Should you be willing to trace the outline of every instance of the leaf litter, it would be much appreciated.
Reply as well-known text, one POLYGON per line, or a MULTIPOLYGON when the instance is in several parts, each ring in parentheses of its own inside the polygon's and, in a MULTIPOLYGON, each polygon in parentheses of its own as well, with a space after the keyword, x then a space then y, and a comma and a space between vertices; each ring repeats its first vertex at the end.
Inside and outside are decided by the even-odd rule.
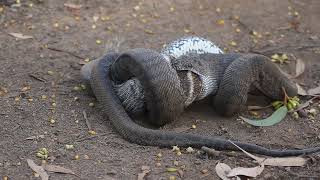
MULTIPOLYGON (((215 168, 217 175, 223 180, 230 180, 233 178, 228 177, 228 175, 231 171, 232 170, 230 166, 224 163, 218 163, 215 168)), ((235 176, 237 180, 240 180, 240 177, 239 176, 235 176)))
POLYGON ((59 166, 55 165, 43 164, 42 166, 46 171, 58 173, 69 174, 76 175, 72 170, 59 166))
POLYGON ((241 175, 243 176, 252 177, 256 177, 262 173, 264 169, 264 165, 262 163, 261 165, 251 168, 238 167, 231 169, 231 170, 227 175, 227 177, 232 177, 241 175))
POLYGON ((282 106, 282 107, 276 110, 270 117, 260 120, 253 120, 240 116, 241 119, 246 122, 254 126, 271 126, 276 124, 280 122, 286 115, 288 111, 287 107, 286 106, 282 106))
POLYGON ((252 177, 254 178, 258 176, 263 172, 265 164, 266 166, 295 167, 301 167, 305 165, 307 161, 307 159, 300 157, 281 157, 277 158, 269 157, 271 158, 266 157, 266 158, 256 156, 244 150, 240 147, 231 141, 230 142, 248 156, 255 160, 259 165, 255 167, 248 168, 242 167, 237 167, 232 169, 230 166, 224 163, 218 163, 215 168, 217 175, 223 180, 240 179, 239 175, 240 176, 252 177))
POLYGON ((43 164, 40 166, 34 163, 34 161, 30 159, 27 159, 27 162, 30 168, 40 176, 42 180, 48 180, 49 178, 49 174, 48 176, 47 171, 50 172, 56 173, 69 174, 77 176, 72 170, 65 168, 60 166, 47 164, 43 164))
POLYGON ((141 168, 142 172, 138 174, 138 176, 137 180, 144 180, 146 175, 150 173, 151 171, 150 167, 148 166, 142 166, 141 168))
POLYGON ((278 166, 282 167, 286 166, 293 167, 293 166, 300 167, 304 166, 306 164, 307 160, 306 158, 298 157, 288 157, 270 158, 265 158, 259 157, 247 152, 237 145, 231 141, 229 142, 231 143, 238 148, 247 155, 257 161, 257 163, 272 166, 278 166))
POLYGON ((295 78, 296 78, 303 74, 305 70, 305 64, 304 63, 301 59, 297 59, 296 62, 296 73, 294 77, 295 78))
POLYGON ((44 180, 48 180, 49 178, 49 176, 43 167, 41 166, 36 165, 33 160, 29 159, 27 159, 27 162, 30 168, 35 172, 40 175, 41 179, 44 180))
POLYGON ((21 34, 22 33, 10 33, 8 34, 18 39, 32 39, 33 37, 33 36, 21 34))

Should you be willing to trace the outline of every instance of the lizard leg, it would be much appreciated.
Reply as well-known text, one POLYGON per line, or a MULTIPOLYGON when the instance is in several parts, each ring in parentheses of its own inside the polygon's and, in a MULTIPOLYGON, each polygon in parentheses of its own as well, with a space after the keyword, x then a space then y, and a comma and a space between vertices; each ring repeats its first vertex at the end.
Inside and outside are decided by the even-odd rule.
POLYGON ((289 96, 293 96, 297 94, 297 91, 295 85, 279 71, 277 67, 266 57, 261 55, 252 54, 248 54, 240 57, 233 61, 226 69, 222 79, 219 85, 218 91, 214 99, 214 105, 218 113, 223 115, 230 116, 236 113, 246 109, 245 106, 250 88, 253 85, 269 98, 274 99, 282 99, 284 95, 283 92, 282 87, 285 88, 289 96))

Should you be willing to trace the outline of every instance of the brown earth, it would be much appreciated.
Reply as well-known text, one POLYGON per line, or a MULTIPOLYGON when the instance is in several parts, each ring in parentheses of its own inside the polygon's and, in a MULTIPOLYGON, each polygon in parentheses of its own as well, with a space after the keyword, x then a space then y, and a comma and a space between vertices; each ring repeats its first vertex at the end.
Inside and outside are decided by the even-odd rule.
MULTIPOLYGON (((170 150, 153 147, 146 147, 128 143, 115 132, 107 118, 103 116, 95 100, 83 91, 77 91, 73 88, 81 84, 79 70, 85 58, 93 59, 102 55, 110 48, 121 50, 139 47, 161 49, 162 45, 181 36, 193 34, 209 38, 230 52, 259 52, 269 56, 275 53, 287 53, 292 62, 280 66, 289 72, 294 72, 294 58, 301 58, 306 65, 306 72, 296 80, 308 88, 319 86, 320 80, 319 38, 320 34, 320 0, 260 0, 256 1, 246 0, 216 0, 160 1, 152 0, 146 1, 104 0, 60 0, 26 0, 21 2, 21 7, 0 6, 0 172, 3 179, 37 179, 26 163, 26 159, 33 159, 37 164, 42 162, 35 156, 39 148, 46 147, 49 151, 50 159, 48 163, 62 166, 73 170, 78 176, 59 174, 50 174, 52 179, 136 179, 141 170, 141 166, 150 166, 151 170, 145 179, 168 179, 172 175, 178 179, 218 179, 214 168, 217 162, 223 162, 233 167, 252 167, 257 165, 243 153, 236 153, 236 157, 229 153, 210 159, 201 159, 195 154, 188 154, 184 152, 179 156, 170 150), (87 113, 92 128, 97 132, 96 136, 89 135, 82 111, 87 113), (8 34, 14 32, 32 36, 34 39, 18 39, 8 34), (166 167, 175 167, 184 171, 182 178, 175 172, 166 172, 166 167), (64 3, 82 4, 80 10, 65 8, 64 3), (73 144, 76 148, 66 151, 65 144, 73 144), (44 135, 44 138, 26 140, 27 137, 44 135), (162 153, 160 160, 156 158, 157 153, 162 153), (88 105, 92 102, 96 103, 95 108, 88 105), (54 119, 56 123, 50 124, 49 119, 54 119), (179 161, 177 166, 173 165, 174 160, 179 161), (231 46, 231 41, 237 42, 235 46, 231 46), (81 159, 75 160, 75 155, 79 155, 81 159), (209 171, 204 174, 200 171, 205 169, 209 171), (156 168, 158 161, 162 165, 156 168)), ((185 130, 188 132, 209 135, 219 135, 231 139, 254 143, 271 148, 295 148, 319 146, 319 116, 294 120, 290 115, 280 123, 271 127, 259 128, 248 126, 235 118, 222 118, 216 115, 211 107, 205 103, 198 103, 189 108, 178 121, 165 127, 176 131, 197 125, 196 129, 185 130)), ((306 167, 266 167, 264 171, 257 179, 320 179, 320 156, 313 155, 306 167)), ((319 100, 310 107, 319 111, 319 100)))

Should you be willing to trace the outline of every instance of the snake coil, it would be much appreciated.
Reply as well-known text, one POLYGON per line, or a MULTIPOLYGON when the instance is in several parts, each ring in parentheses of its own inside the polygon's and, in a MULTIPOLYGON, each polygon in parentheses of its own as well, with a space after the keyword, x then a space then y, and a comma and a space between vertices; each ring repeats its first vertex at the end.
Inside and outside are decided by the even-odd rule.
MULTIPOLYGON (((150 122, 158 125, 162 125, 174 119, 183 109, 186 97, 183 91, 183 85, 179 79, 179 74, 176 70, 181 71, 185 68, 191 72, 194 68, 199 69, 206 67, 216 71, 217 86, 214 101, 216 109, 222 114, 232 114, 240 110, 246 101, 247 93, 252 85, 269 97, 276 98, 282 97, 281 87, 286 87, 290 96, 296 94, 296 89, 292 85, 266 57, 258 55, 224 54, 203 53, 191 52, 172 59, 170 64, 166 59, 164 55, 151 50, 143 49, 133 49, 122 54, 112 53, 108 54, 91 65, 90 80, 92 91, 100 103, 103 111, 107 116, 121 136, 130 142, 142 145, 166 147, 170 147, 176 145, 183 147, 193 147, 198 148, 205 146, 213 148, 217 150, 239 150, 227 140, 220 137, 211 137, 185 133, 178 133, 169 131, 149 129, 136 124, 130 117, 122 104, 121 97, 119 97, 115 89, 115 85, 124 84, 134 78, 143 87, 143 91, 146 103, 145 108, 149 116, 150 122), (271 88, 269 83, 274 83, 271 88)), ((293 156, 313 153, 320 151, 320 147, 296 150, 271 150, 251 143, 234 142, 239 146, 248 152, 271 156, 293 156)))

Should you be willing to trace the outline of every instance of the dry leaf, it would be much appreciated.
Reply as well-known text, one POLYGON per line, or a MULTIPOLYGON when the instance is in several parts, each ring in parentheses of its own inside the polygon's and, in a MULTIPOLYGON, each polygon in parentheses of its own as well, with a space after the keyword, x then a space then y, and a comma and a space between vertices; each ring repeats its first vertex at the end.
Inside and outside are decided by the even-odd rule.
POLYGON ((296 83, 297 91, 298 89, 298 94, 304 96, 308 95, 308 92, 307 94, 306 90, 303 89, 300 85, 296 83))
POLYGON ((296 78, 302 74, 304 73, 305 69, 305 64, 304 63, 301 59, 297 59, 296 62, 296 73, 295 78, 296 78))
POLYGON ((184 173, 183 170, 180 169, 177 171, 180 178, 183 178, 184 173))
POLYGON ((27 162, 30 168, 35 172, 40 175, 40 176, 42 180, 48 180, 49 178, 49 176, 46 172, 42 166, 39 166, 35 164, 33 160, 29 159, 27 159, 27 162))
POLYGON ((16 38, 21 39, 29 39, 33 38, 33 36, 25 35, 24 35, 20 33, 9 33, 10 35, 16 38))
POLYGON ((34 136, 31 136, 25 139, 28 140, 32 140, 36 139, 37 140, 41 138, 42 139, 46 136, 43 135, 38 135, 34 136))
POLYGON ((305 165, 307 161, 305 158, 299 157, 292 157, 274 158, 262 158, 258 157, 258 159, 256 159, 258 163, 263 163, 264 165, 277 166, 281 166, 283 167, 288 166, 292 167, 295 166, 300 167, 305 165))
POLYGON ((255 156, 251 154, 244 150, 240 147, 231 141, 228 141, 231 143, 241 150, 242 151, 247 155, 252 158, 256 160, 259 164, 262 164, 272 166, 289 166, 291 167, 296 166, 300 167, 305 165, 307 161, 307 159, 300 157, 291 157, 273 158, 263 158, 255 156))
POLYGON ((45 164, 41 166, 46 170, 46 171, 58 173, 69 174, 75 175, 75 174, 72 170, 59 166, 55 165, 51 165, 45 164))
POLYGON ((231 167, 224 163, 218 163, 215 168, 217 175, 223 180, 230 180, 233 178, 230 178, 227 176, 231 170, 231 167))
POLYGON ((70 3, 65 3, 64 6, 71 9, 78 10, 82 7, 82 5, 78 5, 70 3))
POLYGON ((299 105, 300 106, 296 107, 298 108, 293 111, 296 112, 303 109, 307 107, 312 103, 314 99, 316 99, 320 97, 320 95, 318 96, 316 96, 310 99, 304 103, 299 105))
POLYGON ((310 89, 306 92, 310 95, 315 95, 320 94, 320 86, 317 87, 312 89, 310 89))
POLYGON ((249 177, 256 177, 262 173, 264 169, 264 165, 262 164, 256 167, 250 168, 248 168, 238 167, 231 170, 227 175, 227 177, 232 177, 236 176, 241 175, 249 177))
POLYGON ((137 180, 144 180, 144 177, 151 171, 149 166, 143 166, 141 167, 142 173, 139 173, 138 176, 137 180))
POLYGON ((298 90, 298 94, 303 96, 310 95, 316 95, 320 94, 320 86, 317 87, 312 89, 307 90, 307 91, 300 86, 300 85, 296 83, 297 88, 298 90))
POLYGON ((175 168, 169 167, 171 168, 167 168, 167 172, 176 172, 178 170, 175 168))

